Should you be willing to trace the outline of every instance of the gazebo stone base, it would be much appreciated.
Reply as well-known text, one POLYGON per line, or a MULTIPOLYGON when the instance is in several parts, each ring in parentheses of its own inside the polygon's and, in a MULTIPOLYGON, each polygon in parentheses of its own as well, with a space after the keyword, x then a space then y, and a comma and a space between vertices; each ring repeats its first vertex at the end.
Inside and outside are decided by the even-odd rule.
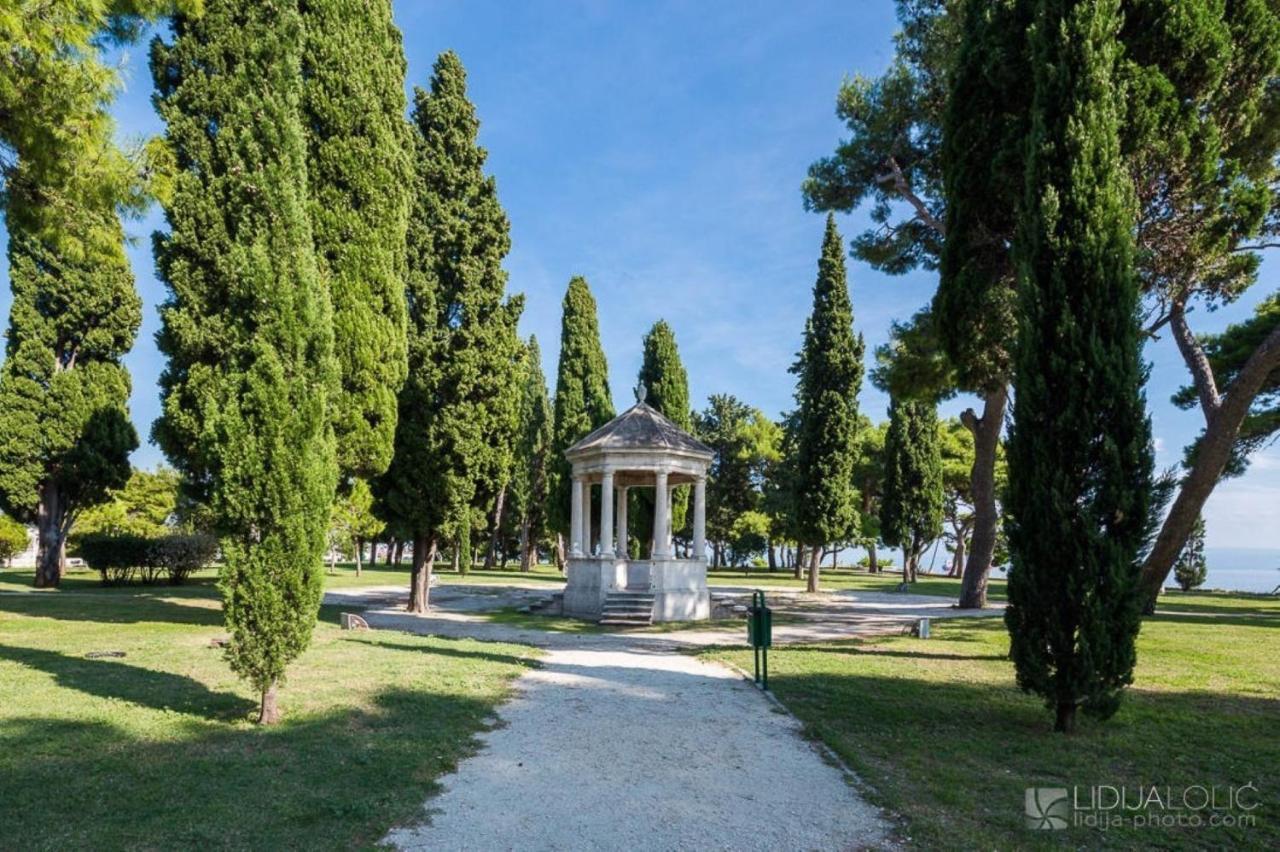
POLYGON ((610 592, 641 592, 654 595, 654 622, 707 620, 710 616, 710 599, 706 578, 706 562, 702 560, 629 560, 610 557, 570 557, 566 568, 567 582, 563 599, 564 615, 589 619, 600 619, 605 601, 610 592))

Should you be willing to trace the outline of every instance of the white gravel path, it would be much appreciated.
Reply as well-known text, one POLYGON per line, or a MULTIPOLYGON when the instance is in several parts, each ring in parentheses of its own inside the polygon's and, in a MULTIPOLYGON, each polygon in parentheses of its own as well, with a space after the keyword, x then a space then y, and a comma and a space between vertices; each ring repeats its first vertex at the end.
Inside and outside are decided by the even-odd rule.
POLYGON ((830 764, 800 735, 798 723, 733 671, 680 654, 586 643, 579 647, 553 647, 536 668, 518 680, 518 697, 500 709, 502 725, 482 736, 483 748, 443 781, 445 791, 425 803, 425 824, 393 831, 385 841, 400 849, 427 850, 775 850, 883 848, 890 845, 890 824, 850 786, 843 771, 830 764))

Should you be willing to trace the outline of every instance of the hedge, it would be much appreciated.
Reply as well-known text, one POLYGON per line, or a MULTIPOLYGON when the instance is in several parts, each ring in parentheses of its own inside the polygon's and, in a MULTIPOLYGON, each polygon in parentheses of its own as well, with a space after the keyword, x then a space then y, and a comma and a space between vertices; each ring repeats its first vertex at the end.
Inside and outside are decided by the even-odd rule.
POLYGON ((129 581, 137 574, 144 584, 155 584, 164 576, 171 585, 183 584, 193 570, 209 565, 216 556, 218 548, 216 537, 203 534, 174 534, 156 537, 127 534, 87 534, 78 539, 79 553, 89 567, 101 573, 103 585, 119 585, 129 581))

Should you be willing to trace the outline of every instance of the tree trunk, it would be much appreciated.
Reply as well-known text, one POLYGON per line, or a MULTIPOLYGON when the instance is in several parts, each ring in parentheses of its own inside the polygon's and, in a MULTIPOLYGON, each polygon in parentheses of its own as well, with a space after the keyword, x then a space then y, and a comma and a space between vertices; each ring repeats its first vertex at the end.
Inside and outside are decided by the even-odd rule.
POLYGON ((495 505, 492 517, 492 524, 490 537, 483 566, 485 570, 491 570, 497 565, 499 542, 501 535, 501 527, 505 502, 506 486, 504 485, 499 490, 495 499, 495 505))
POLYGON ((771 573, 777 570, 777 563, 775 551, 775 544, 770 540, 767 545, 767 559, 768 569, 771 573))
POLYGON ((354 554, 356 574, 357 578, 362 575, 362 554, 363 542, 357 537, 354 542, 354 554))
POLYGON ((370 549, 368 563, 372 569, 377 565, 377 538, 370 539, 369 545, 370 549))
POLYGON ((527 574, 531 569, 531 563, 529 541, 530 522, 527 516, 521 520, 519 547, 520 549, 520 571, 527 574))
POLYGON ((794 579, 799 580, 803 578, 803 567, 805 559, 805 550, 803 545, 797 544, 795 551, 793 564, 792 566, 794 579))
POLYGON ((58 587, 64 573, 66 536, 65 523, 66 513, 60 490, 55 483, 47 481, 40 485, 37 513, 37 547, 35 587, 58 587))
POLYGON ((806 588, 808 592, 815 592, 819 591, 819 585, 821 566, 822 548, 819 546, 815 546, 811 549, 810 556, 810 560, 806 588))
POLYGON ((413 541, 413 552, 410 595, 407 610, 412 613, 423 614, 428 611, 430 580, 438 545, 433 537, 429 542, 425 535, 415 534, 413 541))
POLYGON ((1146 614, 1154 612, 1156 599, 1206 502, 1229 460, 1242 424, 1266 378, 1280 366, 1280 327, 1273 329, 1254 351, 1223 393, 1219 395, 1210 364, 1202 348, 1186 323, 1184 305, 1176 302, 1171 310, 1170 319, 1175 340, 1193 378, 1206 422, 1205 431, 1199 442, 1192 467, 1185 478, 1141 570, 1140 589, 1146 614))
POLYGON ((1075 703, 1067 702, 1061 702, 1057 705, 1054 731, 1069 734, 1074 731, 1076 713, 1077 707, 1075 703))
POLYGON ((953 577, 962 576, 962 572, 965 561, 966 543, 965 545, 967 531, 963 525, 955 529, 956 535, 956 547, 952 562, 952 566, 947 576, 953 577))
POLYGON ((1000 434, 1003 424, 1008 396, 1007 386, 985 393, 983 415, 979 420, 970 408, 961 415, 961 420, 973 435, 975 455, 971 473, 971 491, 974 509, 971 542, 964 570, 958 607, 964 609, 979 609, 986 606, 988 581, 997 539, 999 521, 996 504, 995 470, 1000 434))
POLYGON ((393 561, 394 565, 399 566, 402 562, 404 543, 402 539, 397 538, 395 542, 393 561))
POLYGON ((875 543, 873 542, 866 547, 868 559, 868 574, 874 574, 879 573, 878 558, 875 543))
POLYGON ((388 567, 393 564, 393 555, 396 545, 396 539, 392 537, 387 539, 387 545, 386 554, 384 560, 384 565, 388 567))
POLYGON ((554 559, 558 570, 562 573, 565 571, 565 567, 566 561, 564 545, 564 537, 562 533, 556 533, 554 549, 554 559))
POLYGON ((262 693, 261 697, 260 712, 257 723, 261 725, 272 725, 278 723, 281 718, 281 712, 278 703, 278 684, 274 679, 262 693))

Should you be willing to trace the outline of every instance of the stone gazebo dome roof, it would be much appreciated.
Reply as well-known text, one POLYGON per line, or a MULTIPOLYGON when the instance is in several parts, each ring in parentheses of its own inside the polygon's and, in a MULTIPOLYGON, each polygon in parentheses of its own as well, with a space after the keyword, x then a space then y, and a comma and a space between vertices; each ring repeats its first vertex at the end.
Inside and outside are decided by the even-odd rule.
POLYGON ((713 450, 682 430, 672 421, 641 400, 627 410, 574 444, 564 453, 568 460, 606 454, 650 451, 701 458, 709 460, 715 455, 713 450))

